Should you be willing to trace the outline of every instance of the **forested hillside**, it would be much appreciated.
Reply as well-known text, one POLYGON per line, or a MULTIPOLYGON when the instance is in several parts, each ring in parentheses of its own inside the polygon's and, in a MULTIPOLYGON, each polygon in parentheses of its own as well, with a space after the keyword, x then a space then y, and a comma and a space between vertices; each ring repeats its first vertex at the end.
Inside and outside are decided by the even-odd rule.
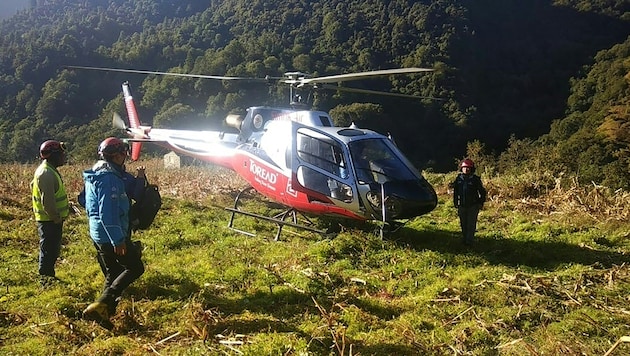
POLYGON ((314 2, 298 0, 270 1, 246 0, 177 1, 155 0, 50 0, 33 2, 33 8, 0 22, 0 161, 33 161, 40 141, 53 137, 71 142, 74 159, 92 159, 96 143, 113 132, 110 125, 112 111, 123 112, 119 83, 129 81, 139 102, 141 121, 172 128, 217 126, 228 113, 263 104, 287 105, 286 88, 271 85, 74 70, 65 66, 80 65, 251 77, 280 76, 285 72, 297 70, 319 76, 398 67, 428 67, 436 69, 434 73, 356 83, 364 88, 441 98, 417 100, 340 92, 319 94, 314 103, 318 109, 330 111, 338 122, 356 121, 359 125, 390 133, 419 168, 440 171, 453 170, 455 160, 464 156, 470 145, 486 165, 500 171, 543 167, 554 173, 576 174, 582 179, 630 189, 628 144, 629 140, 630 4, 623 0, 581 1, 493 1, 329 0, 314 2))

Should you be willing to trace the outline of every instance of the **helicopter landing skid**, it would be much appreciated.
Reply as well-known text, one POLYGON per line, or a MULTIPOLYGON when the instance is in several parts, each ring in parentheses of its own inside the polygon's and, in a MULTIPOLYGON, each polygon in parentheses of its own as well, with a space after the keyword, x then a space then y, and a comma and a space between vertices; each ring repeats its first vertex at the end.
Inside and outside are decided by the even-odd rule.
POLYGON ((228 224, 228 228, 240 233, 250 236, 256 236, 256 234, 254 233, 238 229, 234 227, 234 219, 236 214, 240 214, 263 220, 272 222, 278 225, 278 229, 274 241, 278 241, 280 237, 282 230, 285 225, 321 234, 326 234, 327 231, 318 229, 298 223, 297 216, 298 214, 309 223, 313 222, 294 208, 290 208, 281 213, 271 216, 267 216, 243 210, 238 207, 239 201, 243 193, 254 189, 250 186, 240 191, 235 199, 234 206, 232 207, 226 207, 225 209, 231 212, 231 215, 228 224), (289 221, 285 220, 288 218, 292 219, 289 221))
POLYGON ((396 232, 403 227, 406 223, 407 222, 393 221, 388 221, 386 222, 378 221, 378 225, 374 232, 375 235, 379 236, 382 240, 386 235, 391 234, 396 232))

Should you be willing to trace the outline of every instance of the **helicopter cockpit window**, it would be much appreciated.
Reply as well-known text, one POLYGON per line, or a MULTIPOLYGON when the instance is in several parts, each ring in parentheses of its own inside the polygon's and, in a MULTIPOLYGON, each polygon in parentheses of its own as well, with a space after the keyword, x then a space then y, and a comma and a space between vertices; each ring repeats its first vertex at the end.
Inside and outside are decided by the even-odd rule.
POLYGON ((298 146, 297 152, 300 160, 322 169, 329 173, 340 177, 344 179, 348 177, 347 170, 347 164, 344 157, 342 148, 334 141, 326 137, 318 137, 312 136, 298 130, 297 139, 298 146))
POLYGON ((365 139, 367 140, 354 141, 349 143, 349 147, 357 178, 360 183, 369 183, 371 182, 382 183, 395 180, 412 180, 416 178, 414 174, 400 158, 395 153, 387 143, 385 139, 365 139))

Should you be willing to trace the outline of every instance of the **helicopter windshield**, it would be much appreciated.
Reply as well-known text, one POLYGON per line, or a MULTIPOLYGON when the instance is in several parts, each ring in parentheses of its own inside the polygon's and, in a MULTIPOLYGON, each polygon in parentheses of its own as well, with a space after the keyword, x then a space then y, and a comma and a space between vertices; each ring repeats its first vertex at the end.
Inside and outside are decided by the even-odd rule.
POLYGON ((401 160, 392 147, 386 141, 386 139, 368 139, 364 140, 354 141, 348 144, 358 182, 362 184, 374 182, 379 183, 383 183, 389 181, 396 181, 417 179, 411 169, 401 160))

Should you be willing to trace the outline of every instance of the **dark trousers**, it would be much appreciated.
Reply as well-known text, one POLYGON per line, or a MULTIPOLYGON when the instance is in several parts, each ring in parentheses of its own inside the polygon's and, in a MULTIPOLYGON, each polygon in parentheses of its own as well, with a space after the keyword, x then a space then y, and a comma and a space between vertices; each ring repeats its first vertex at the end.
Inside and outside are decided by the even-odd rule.
POLYGON ((103 291, 98 301, 103 302, 108 305, 110 313, 114 313, 120 297, 124 290, 144 273, 144 265, 141 259, 141 253, 129 238, 126 242, 127 253, 123 256, 116 255, 111 244, 94 244, 97 251, 97 259, 105 275, 105 281, 103 291))
POLYGON ((480 205, 474 205, 469 207, 460 206, 458 209, 458 214, 460 222, 460 226, 462 231, 462 235, 464 243, 468 244, 472 244, 474 240, 474 235, 475 235, 478 216, 480 209, 480 205))
POLYGON ((58 224, 51 221, 38 221, 37 223, 39 238, 39 266, 38 271, 40 275, 55 276, 55 264, 60 255, 63 223, 58 224))

